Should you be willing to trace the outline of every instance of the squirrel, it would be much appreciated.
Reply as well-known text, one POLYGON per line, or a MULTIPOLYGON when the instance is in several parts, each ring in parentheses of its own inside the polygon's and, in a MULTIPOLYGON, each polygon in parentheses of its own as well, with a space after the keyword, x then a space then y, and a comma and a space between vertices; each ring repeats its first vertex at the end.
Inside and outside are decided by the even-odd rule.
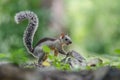
POLYGON ((50 49, 54 51, 54 56, 57 56, 59 52, 60 53, 66 55, 66 53, 63 48, 63 46, 71 44, 72 42, 71 38, 67 35, 63 33, 61 34, 59 38, 56 39, 52 38, 46 38, 40 39, 36 45, 35 46, 34 48, 33 45, 33 40, 36 30, 37 30, 39 21, 37 16, 34 12, 30 11, 21 11, 17 13, 16 13, 15 17, 15 21, 17 24, 26 19, 29 21, 28 25, 25 31, 24 30, 23 41, 24 45, 26 48, 29 54, 30 52, 34 57, 38 58, 38 64, 42 64, 42 62, 43 62, 47 59, 47 55, 46 52, 43 51, 43 46, 45 45, 49 47, 50 49))

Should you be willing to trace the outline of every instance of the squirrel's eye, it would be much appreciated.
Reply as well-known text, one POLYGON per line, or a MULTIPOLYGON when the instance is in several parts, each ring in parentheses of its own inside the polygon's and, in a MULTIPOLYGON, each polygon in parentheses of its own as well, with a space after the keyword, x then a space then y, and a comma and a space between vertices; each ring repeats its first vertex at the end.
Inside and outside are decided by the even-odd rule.
POLYGON ((67 41, 69 39, 66 38, 65 40, 67 41))

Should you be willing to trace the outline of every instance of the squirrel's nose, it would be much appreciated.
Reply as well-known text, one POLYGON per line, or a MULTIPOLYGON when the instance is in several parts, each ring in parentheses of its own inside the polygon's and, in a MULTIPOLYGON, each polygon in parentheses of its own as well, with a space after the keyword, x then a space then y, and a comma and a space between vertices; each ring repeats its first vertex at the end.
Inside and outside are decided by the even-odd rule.
POLYGON ((72 44, 71 40, 69 43, 70 44, 72 44))

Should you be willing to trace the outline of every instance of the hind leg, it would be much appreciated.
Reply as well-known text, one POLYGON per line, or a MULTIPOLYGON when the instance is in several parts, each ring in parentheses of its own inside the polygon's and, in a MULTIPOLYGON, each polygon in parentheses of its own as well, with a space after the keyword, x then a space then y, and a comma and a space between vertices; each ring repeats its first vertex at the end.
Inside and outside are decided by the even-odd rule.
POLYGON ((38 60, 38 65, 42 65, 42 64, 47 58, 47 54, 44 52, 43 52, 42 48, 38 47, 36 49, 35 47, 34 53, 33 53, 36 58, 37 56, 38 60))
POLYGON ((42 64, 47 58, 47 54, 45 53, 41 53, 44 55, 39 56, 38 64, 41 65, 42 65, 42 64))

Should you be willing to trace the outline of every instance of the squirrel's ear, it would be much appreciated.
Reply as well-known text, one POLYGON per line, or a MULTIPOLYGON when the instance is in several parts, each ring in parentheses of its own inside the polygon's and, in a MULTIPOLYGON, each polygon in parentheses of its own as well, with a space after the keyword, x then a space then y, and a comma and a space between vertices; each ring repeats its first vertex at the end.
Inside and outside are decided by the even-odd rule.
POLYGON ((60 38, 62 38, 63 39, 65 35, 64 33, 61 33, 60 38))

